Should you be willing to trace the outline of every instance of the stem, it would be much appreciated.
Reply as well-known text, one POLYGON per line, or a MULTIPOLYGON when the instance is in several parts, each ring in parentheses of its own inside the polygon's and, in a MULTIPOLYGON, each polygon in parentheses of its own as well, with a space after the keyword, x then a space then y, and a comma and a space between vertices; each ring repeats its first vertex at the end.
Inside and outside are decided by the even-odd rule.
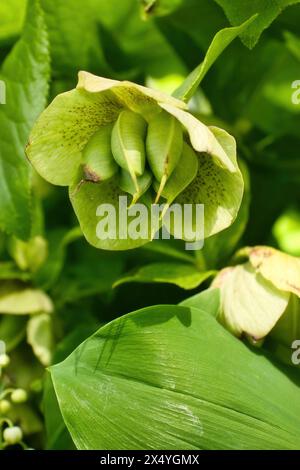
POLYGON ((203 250, 196 250, 195 253, 195 261, 196 265, 200 272, 201 271, 206 271, 207 269, 207 265, 203 252, 203 250))

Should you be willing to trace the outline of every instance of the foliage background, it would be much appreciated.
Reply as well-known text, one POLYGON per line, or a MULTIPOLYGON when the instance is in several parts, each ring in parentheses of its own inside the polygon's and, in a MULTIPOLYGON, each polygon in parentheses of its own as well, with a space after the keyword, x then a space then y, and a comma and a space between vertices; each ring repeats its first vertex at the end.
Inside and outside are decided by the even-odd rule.
MULTIPOLYGON (((244 245, 270 245, 296 256, 300 256, 300 169, 299 152, 300 105, 292 104, 293 82, 300 79, 300 6, 294 1, 161 0, 140 2, 136 0, 39 0, 7 0, 0 3, 0 78, 5 81, 7 89, 6 104, 0 106, 0 257, 0 336, 6 343, 11 362, 2 383, 25 388, 31 393, 29 402, 15 407, 14 420, 22 426, 27 444, 39 448, 73 448, 73 443, 61 416, 49 376, 45 377, 45 365, 59 362, 102 325, 137 309, 160 304, 176 304, 208 287, 213 272, 231 263, 234 252, 244 245), (184 245, 179 241, 154 242, 137 250, 116 253, 99 251, 89 246, 83 238, 64 188, 50 186, 36 174, 25 159, 24 150, 32 125, 39 114, 56 95, 75 87, 79 70, 85 70, 105 77, 130 80, 171 93, 202 60, 215 34, 224 27, 240 24, 256 12, 257 17, 245 33, 225 50, 208 73, 190 104, 192 110, 204 123, 220 125, 234 135, 237 141, 239 160, 247 183, 242 208, 236 221, 231 228, 206 241, 204 250, 194 255, 184 251, 184 245), (21 314, 1 303, 8 292, 20 295, 31 288, 29 306, 24 307, 24 297, 13 297, 12 304, 23 306, 21 314), (54 306, 44 313, 44 300, 37 300, 37 290, 49 296, 54 306), (35 310, 40 318, 33 322, 35 310)), ((217 434, 205 441, 204 447, 257 446, 255 429, 253 440, 245 444, 237 439, 222 440, 217 434)), ((196 428, 188 425, 179 431, 181 442, 174 440, 173 446, 186 445, 192 435, 191 446, 199 447, 196 428)), ((82 434, 76 441, 77 447, 94 447, 98 444, 84 437, 86 421, 78 424, 82 434)), ((117 411, 132 392, 130 388, 122 391, 115 405, 117 411)), ((166 423, 160 431, 159 437, 147 445, 160 446, 166 437, 166 423)), ((102 446, 120 446, 120 441, 97 436, 102 446)), ((271 443, 262 439, 262 446, 281 447, 284 438, 279 436, 271 443)), ((174 325, 173 335, 179 334, 178 346, 183 355, 187 345, 174 325)), ((150 420, 140 432, 143 437, 154 423, 150 420)), ((136 348, 146 354, 145 344, 141 339, 136 348)), ((276 368, 274 383, 280 384, 281 379, 276 368)), ((123 418, 124 424, 132 410, 129 406, 123 418)), ((290 398, 296 396, 296 390, 288 390, 290 398)), ((174 419, 178 418, 178 409, 174 403, 174 419)), ((257 391, 244 401, 256 399, 257 391)), ((207 346, 213 356, 213 343, 207 346)), ((184 359, 186 363, 192 359, 188 354, 184 359)), ((242 423, 249 429, 254 423, 242 423)), ((284 427, 279 416, 277 425, 284 427)), ((238 364, 228 365, 234 370, 238 364)), ((237 436, 242 430, 236 427, 237 436)), ((221 386, 211 383, 212 388, 221 386)))

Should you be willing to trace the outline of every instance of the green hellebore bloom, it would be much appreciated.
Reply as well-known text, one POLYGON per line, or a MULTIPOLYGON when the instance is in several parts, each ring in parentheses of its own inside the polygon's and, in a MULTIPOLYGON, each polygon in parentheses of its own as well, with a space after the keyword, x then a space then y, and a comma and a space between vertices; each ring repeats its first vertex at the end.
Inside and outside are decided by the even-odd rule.
POLYGON ((221 294, 221 305, 219 315, 219 321, 234 334, 239 337, 244 334, 256 342, 261 341, 268 335, 289 349, 291 354, 292 343, 296 340, 300 340, 300 258, 288 255, 273 248, 262 246, 258 246, 241 250, 248 257, 248 261, 243 264, 222 269, 211 286, 220 288, 221 294))
MULTIPOLYGON (((78 85, 74 90, 58 95, 38 119, 31 133, 27 149, 27 156, 38 173, 49 182, 56 185, 69 186, 70 198, 84 234, 89 243, 98 248, 113 250, 121 250, 134 248, 150 241, 153 234, 150 229, 148 238, 135 240, 125 237, 114 239, 98 239, 97 234, 97 225, 100 219, 96 217, 97 207, 102 204, 113 204, 118 216, 119 197, 128 194, 119 188, 119 170, 128 170, 132 179, 132 188, 128 191, 135 199, 144 192, 139 190, 139 181, 141 181, 141 171, 150 171, 153 181, 152 187, 140 199, 147 204, 154 203, 153 188, 157 186, 157 179, 149 167, 146 152, 150 147, 141 148, 141 136, 128 136, 128 128, 124 130, 123 116, 129 116, 136 129, 141 129, 146 140, 142 123, 134 121, 133 113, 139 114, 147 127, 160 113, 164 113, 177 121, 183 130, 182 138, 194 151, 198 160, 198 169, 192 182, 189 181, 190 169, 181 162, 181 171, 176 173, 176 182, 180 173, 182 178, 180 195, 174 188, 174 202, 182 204, 205 204, 205 237, 210 236, 230 226, 236 217, 243 194, 243 179, 237 163, 235 139, 225 131, 216 127, 207 127, 186 110, 187 106, 184 102, 162 93, 127 81, 119 81, 98 77, 87 72, 80 72, 78 85), (115 125, 117 121, 119 126, 114 132, 113 151, 125 151, 114 160, 118 163, 118 172, 114 174, 115 164, 109 163, 110 156, 106 145, 103 157, 108 171, 104 174, 112 176, 103 181, 96 177, 84 180, 82 184, 78 184, 82 171, 84 150, 93 135, 105 126, 115 125), (130 146, 139 137, 137 150, 132 152, 130 146), (122 149, 122 141, 119 134, 124 131, 124 142, 129 148, 122 149), (122 123, 118 118, 122 112, 122 123)), ((160 184, 161 196, 164 197, 163 189, 167 179, 172 177, 171 172, 177 164, 178 155, 176 161, 162 177, 160 184)), ((174 236, 180 237, 182 227, 174 225, 171 230, 174 236)), ((168 195, 164 198, 171 202, 170 191, 171 183, 168 187, 168 195)), ((155 165, 157 161, 153 157, 150 164, 155 165)), ((172 130, 176 129, 171 121, 172 130)))

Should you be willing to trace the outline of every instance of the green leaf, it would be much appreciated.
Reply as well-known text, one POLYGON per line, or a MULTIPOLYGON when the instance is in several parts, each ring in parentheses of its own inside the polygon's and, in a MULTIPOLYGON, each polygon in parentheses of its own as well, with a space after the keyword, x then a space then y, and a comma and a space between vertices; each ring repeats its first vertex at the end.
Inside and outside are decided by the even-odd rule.
POLYGON ((6 42, 12 39, 20 34, 24 19, 26 10, 26 0, 11 0, 8 2, 2 2, 0 5, 0 42, 6 42))
POLYGON ((14 314, 18 315, 35 314, 33 313, 47 312, 49 313, 53 311, 53 305, 51 299, 43 291, 29 287, 23 286, 22 284, 12 281, 8 281, 0 283, 0 313, 14 314))
POLYGON ((198 310, 185 307, 167 305, 147 308, 120 318, 105 326, 79 346, 65 361, 51 368, 52 379, 65 422, 78 449, 289 449, 299 449, 299 425, 300 407, 298 386, 264 357, 254 353, 223 329, 212 316, 198 310))
POLYGON ((206 54, 203 62, 194 69, 180 86, 173 94, 176 98, 188 101, 193 96, 201 82, 211 67, 228 45, 239 35, 246 30, 256 17, 256 14, 250 18, 248 14, 248 20, 238 26, 230 28, 225 28, 219 31, 215 36, 206 54))
POLYGON ((214 274, 214 271, 199 272, 199 270, 194 266, 182 263, 160 262, 162 263, 153 263, 137 269, 134 273, 125 275, 114 283, 114 287, 130 282, 149 283, 155 282, 158 283, 167 283, 174 284, 184 289, 192 289, 198 287, 203 282, 214 274))
POLYGON ((215 318, 218 316, 220 307, 220 290, 217 288, 209 288, 187 299, 180 303, 181 306, 192 307, 206 312, 210 314, 215 318))
POLYGON ((45 106, 48 89, 49 65, 48 45, 44 21, 38 0, 29 0, 28 7, 26 25, 22 36, 6 59, 0 73, 0 77, 6 84, 6 104, 0 106, 0 137, 1 141, 0 160, 0 180, 6 183, 1 185, 0 196, 0 228, 7 232, 16 234, 20 238, 27 238, 30 233, 31 224, 30 191, 30 171, 28 163, 24 156, 24 148, 27 142, 30 129, 38 115, 45 106))
POLYGON ((30 318, 27 324, 27 341, 31 346, 35 355, 44 366, 48 366, 51 362, 53 352, 55 344, 53 326, 52 320, 50 315, 46 313, 40 313, 42 314, 35 315, 30 318))
POLYGON ((242 40, 247 47, 252 48, 256 45, 262 33, 277 17, 287 6, 299 3, 299 0, 278 0, 274 1, 264 0, 215 0, 223 9, 230 22, 234 25, 239 24, 251 15, 256 14, 257 17, 250 27, 241 35, 242 40))
POLYGON ((47 373, 44 385, 44 389, 43 410, 45 414, 47 440, 46 445, 46 450, 74 450, 75 448, 74 444, 63 420, 59 407, 51 379, 50 374, 47 373))
MULTIPOLYGON (((75 448, 74 444, 64 422, 58 403, 50 375, 47 371, 44 384, 43 405, 43 410, 45 415, 46 433, 46 448, 49 450, 74 450, 75 448)), ((96 327, 92 328, 88 323, 83 323, 69 334, 58 344, 54 354, 53 360, 56 362, 64 360, 77 346, 96 330, 96 327)))

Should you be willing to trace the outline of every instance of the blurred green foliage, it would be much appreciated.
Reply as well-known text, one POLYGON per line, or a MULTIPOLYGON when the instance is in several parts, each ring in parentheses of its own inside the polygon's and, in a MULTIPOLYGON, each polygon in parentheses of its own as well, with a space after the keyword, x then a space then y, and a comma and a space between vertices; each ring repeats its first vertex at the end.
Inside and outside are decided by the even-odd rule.
MULTIPOLYGON (((191 297, 189 308, 197 306, 199 291, 208 292, 209 278, 218 270, 235 262, 234 253, 245 245, 269 245, 300 257, 300 97, 293 83, 300 79, 300 6, 298 1, 202 0, 8 0, 0 4, 0 78, 6 85, 6 104, 0 104, 0 303, 5 302, 11 293, 32 293, 44 302, 36 311, 28 306, 21 316, 9 311, 0 314, 0 339, 5 341, 11 361, 0 377, 0 393, 8 387, 24 387, 30 393, 29 401, 11 411, 11 419, 20 424, 25 434, 24 441, 32 447, 54 449, 75 447, 63 420, 49 375, 45 378, 45 365, 62 361, 85 339, 103 325, 134 310, 160 304, 177 304, 191 297), (111 253, 92 248, 83 238, 64 188, 52 187, 35 174, 26 159, 24 151, 32 125, 40 113, 55 96, 74 87, 79 69, 109 78, 130 80, 172 93, 192 70, 201 63, 214 36, 223 28, 239 25, 254 14, 258 14, 246 32, 232 42, 212 66, 189 103, 190 110, 204 123, 221 126, 236 137, 239 161, 246 184, 243 202, 237 219, 230 228, 208 239, 202 251, 188 254, 180 240, 153 241, 144 247, 127 252, 111 253), (43 241, 34 252, 36 239, 43 241), (52 304, 45 310, 45 298, 52 304)), ((206 315, 197 320, 201 328, 204 324, 223 340, 230 359, 230 345, 248 361, 253 360, 266 376, 274 378, 274 390, 278 379, 283 395, 271 395, 277 406, 280 398, 278 422, 288 433, 299 427, 299 422, 285 415, 284 406, 291 398, 296 410, 296 377, 291 369, 277 364, 272 353, 276 348, 270 342, 269 353, 248 350, 206 315)), ((182 325, 173 317, 169 339, 166 325, 151 339, 158 352, 149 352, 150 367, 158 374, 163 374, 158 358, 160 347, 177 349, 172 333, 180 340, 182 325), (159 334, 166 335, 160 344, 159 334)), ((148 325, 144 325, 144 314, 138 313, 129 328, 134 334, 135 351, 128 343, 127 368, 145 346, 138 333, 139 322, 147 339, 148 325)), ((266 447, 300 446, 283 432, 272 443, 266 438, 266 447)), ((67 363, 52 370, 56 381, 67 371, 69 388, 77 388, 67 363)), ((187 336, 179 346, 183 359, 191 364, 192 356, 187 336)), ((199 343, 207 341, 209 352, 214 350, 214 340, 195 329, 192 333, 199 343)), ((214 317, 216 300, 208 296, 200 308, 214 317)), ((80 440, 69 421, 67 406, 64 417, 79 447, 84 447, 89 439, 80 440)), ((255 381, 258 397, 268 387, 261 382, 257 384, 250 366, 249 391, 255 381)), ((194 446, 200 446, 195 428, 180 430, 187 441, 191 430, 194 446)), ((157 318, 167 316, 166 307, 157 308, 147 312, 157 318)), ((237 435, 233 443, 219 438, 219 447, 243 444, 237 435)), ((218 433, 207 440, 206 448, 217 447, 218 433)), ((258 418, 269 412, 268 403, 262 402, 258 418)), ((242 359, 231 363, 232 373, 242 366, 242 359)), ((142 378, 148 364, 136 362, 142 378)), ((83 357, 83 367, 93 370, 89 357, 83 357)), ((244 401, 237 409, 242 413, 248 410, 244 401)), ((107 438, 103 445, 121 444, 107 438)), ((248 392, 254 408, 256 394, 248 392)), ((162 378, 157 384, 166 395, 162 378)), ((169 365, 173 356, 161 356, 169 365)), ((196 361, 206 352, 199 347, 199 351, 196 361)), ((274 432, 264 422, 264 432, 274 432)), ((99 329, 99 338, 110 330, 99 329)), ((183 364, 179 379, 185 381, 183 364)), ((241 423, 252 427, 244 416, 241 423)), ((66 400, 63 390, 59 399, 66 400)), ((118 335, 126 344, 126 336, 118 335)), ((80 427, 86 425, 80 417, 80 427)), ((202 394, 200 384, 196 393, 202 394)), ((209 367, 209 353, 205 360, 209 367)))

